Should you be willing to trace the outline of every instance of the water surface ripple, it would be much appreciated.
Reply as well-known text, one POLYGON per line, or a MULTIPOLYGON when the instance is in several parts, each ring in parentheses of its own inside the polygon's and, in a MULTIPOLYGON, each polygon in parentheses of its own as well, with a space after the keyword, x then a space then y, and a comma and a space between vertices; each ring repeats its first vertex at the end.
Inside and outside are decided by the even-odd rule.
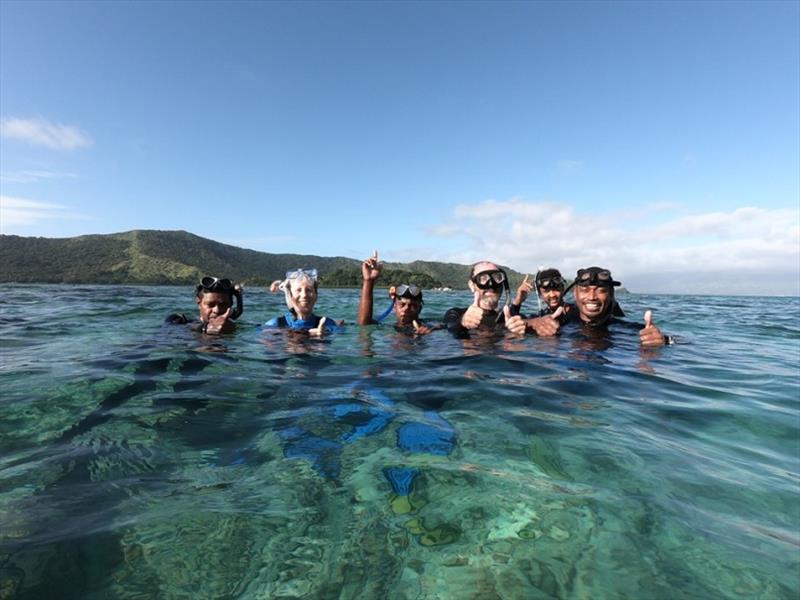
MULTIPOLYGON (((6 310, 0 322, 0 597, 115 598, 764 598, 796 598, 800 583, 800 299, 778 298, 624 295, 620 302, 634 320, 652 307, 657 324, 680 339, 678 345, 644 352, 633 335, 621 334, 604 341, 575 336, 456 340, 441 331, 419 340, 397 334, 391 327, 349 328, 325 340, 293 339, 280 332, 262 332, 257 325, 282 311, 280 298, 250 289, 237 335, 211 341, 160 323, 169 311, 195 312, 190 288, 81 286, 8 286, 0 292, 6 310)), ((323 290, 318 312, 354 322, 358 291, 323 290)), ((436 320, 451 306, 466 306, 468 294, 427 292, 424 315, 436 320)))

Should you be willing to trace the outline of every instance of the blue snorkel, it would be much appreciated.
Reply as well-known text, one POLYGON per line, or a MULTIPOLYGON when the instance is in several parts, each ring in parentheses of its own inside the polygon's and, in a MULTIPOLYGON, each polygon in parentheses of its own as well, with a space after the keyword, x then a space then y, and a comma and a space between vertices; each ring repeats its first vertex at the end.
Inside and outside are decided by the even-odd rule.
POLYGON ((390 315, 394 307, 394 299, 392 299, 390 303, 387 307, 381 314, 381 315, 376 318, 376 322, 381 323, 390 315))

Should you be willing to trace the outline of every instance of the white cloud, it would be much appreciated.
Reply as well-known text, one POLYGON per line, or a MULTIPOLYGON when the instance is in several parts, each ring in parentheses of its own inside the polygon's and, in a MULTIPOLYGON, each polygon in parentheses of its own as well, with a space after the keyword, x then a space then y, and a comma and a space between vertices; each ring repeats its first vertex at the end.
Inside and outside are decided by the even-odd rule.
POLYGON ((59 172, 40 170, 33 170, 29 171, 6 172, 0 173, 0 181, 18 183, 30 183, 44 180, 59 179, 77 179, 78 175, 74 173, 64 172, 59 172))
POLYGON ((553 265, 569 275, 578 268, 593 265, 607 266, 619 277, 642 279, 655 273, 680 271, 698 273, 728 274, 731 282, 742 272, 794 273, 794 281, 786 282, 795 289, 800 278, 800 210, 744 207, 726 212, 697 213, 685 215, 665 214, 669 207, 661 204, 628 214, 622 213, 602 217, 577 211, 568 205, 511 199, 507 201, 488 200, 480 203, 459 205, 454 211, 454 220, 445 225, 434 225, 427 230, 430 235, 466 239, 466 245, 435 257, 440 260, 469 263, 482 259, 495 260, 521 271, 535 271, 539 265, 553 265), (637 222, 645 216, 653 217, 657 215, 662 219, 659 224, 642 226, 637 222))
POLYGON ((0 195, 0 230, 4 233, 9 233, 8 227, 32 225, 47 220, 56 220, 84 218, 74 213, 68 206, 8 196, 0 195))
POLYGON ((56 123, 52 123, 42 118, 23 119, 10 117, 0 120, 0 136, 12 139, 22 140, 31 144, 61 150, 71 150, 92 145, 92 141, 86 133, 77 127, 56 123))

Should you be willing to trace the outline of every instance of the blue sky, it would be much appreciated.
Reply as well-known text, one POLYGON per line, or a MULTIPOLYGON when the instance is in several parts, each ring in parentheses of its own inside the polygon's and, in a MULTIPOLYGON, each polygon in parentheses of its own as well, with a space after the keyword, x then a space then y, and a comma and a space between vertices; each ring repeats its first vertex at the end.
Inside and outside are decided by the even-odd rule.
POLYGON ((633 291, 800 294, 800 3, 794 2, 286 3, 264 2, 4 2, 0 3, 0 229, 7 234, 55 237, 145 229, 180 229, 254 250, 365 257, 377 248, 388 261, 422 259, 467 262, 488 258, 527 272, 548 264, 569 274, 592 263, 607 266, 633 291))

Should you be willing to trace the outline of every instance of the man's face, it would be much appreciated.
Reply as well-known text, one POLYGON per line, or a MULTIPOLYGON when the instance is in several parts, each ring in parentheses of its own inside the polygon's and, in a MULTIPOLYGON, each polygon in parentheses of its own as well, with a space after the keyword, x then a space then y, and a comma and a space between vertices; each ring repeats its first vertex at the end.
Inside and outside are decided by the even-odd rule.
POLYGON ((563 294, 563 290, 559 288, 550 287, 548 288, 539 288, 539 293, 545 303, 550 309, 552 311, 556 310, 561 304, 563 294))
POLYGON ((610 288, 605 286, 591 286, 575 286, 574 290, 575 302, 576 306, 583 321, 591 322, 596 321, 604 317, 611 310, 613 299, 610 288))
MULTIPOLYGON (((468 284, 470 289, 474 294, 476 291, 480 292, 480 297, 478 301, 478 307, 484 310, 496 310, 499 302, 503 287, 480 289, 471 279, 468 284)), ((500 269, 496 264, 489 262, 477 263, 472 271, 472 275, 485 271, 495 271, 500 269)))
POLYGON ((217 317, 225 313, 231 306, 231 297, 229 294, 217 292, 204 292, 202 296, 197 298, 197 302, 201 320, 208 323, 212 317, 217 317))
POLYGON ((398 325, 404 326, 408 326, 412 325, 414 320, 418 319, 421 311, 421 302, 418 300, 410 298, 396 298, 394 305, 394 309, 398 325))

